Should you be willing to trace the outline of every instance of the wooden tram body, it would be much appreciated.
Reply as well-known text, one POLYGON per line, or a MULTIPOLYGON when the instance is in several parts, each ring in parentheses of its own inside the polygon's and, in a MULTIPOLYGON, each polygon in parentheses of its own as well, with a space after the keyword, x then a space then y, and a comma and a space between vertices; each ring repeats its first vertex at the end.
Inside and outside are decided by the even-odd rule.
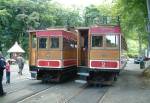
POLYGON ((61 29, 51 29, 49 30, 37 30, 29 31, 29 46, 30 50, 29 55, 29 61, 31 76, 39 80, 48 81, 54 81, 59 82, 63 80, 65 80, 65 78, 69 78, 75 75, 77 68, 76 70, 77 62, 77 51, 75 46, 76 46, 77 41, 77 37, 74 33, 61 29))
POLYGON ((103 26, 87 27, 81 27, 77 28, 76 32, 67 31, 63 29, 36 30, 30 31, 29 32, 29 46, 30 50, 29 57, 29 62, 31 74, 32 77, 38 79, 38 80, 49 81, 55 81, 59 82, 68 78, 70 78, 77 74, 87 83, 100 83, 104 81, 113 80, 111 79, 116 80, 117 77, 121 69, 125 66, 126 62, 126 61, 122 60, 121 56, 123 51, 127 49, 126 43, 120 28, 119 26, 111 26, 101 25, 103 26), (78 69, 78 74, 77 72, 78 69))
MULTIPOLYGON (((109 81, 116 80, 119 73, 121 69, 123 69, 126 63, 126 61, 121 59, 123 58, 121 56, 123 52, 123 51, 127 49, 127 44, 126 46, 125 40, 122 33, 121 34, 121 30, 119 26, 111 26, 101 25, 103 26, 98 26, 87 28, 78 28, 78 53, 77 51, 78 57, 78 70, 79 79, 83 79, 86 83, 104 83, 104 81, 109 81)), ((79 81, 80 83, 80 80, 77 80, 77 82, 79 81)))

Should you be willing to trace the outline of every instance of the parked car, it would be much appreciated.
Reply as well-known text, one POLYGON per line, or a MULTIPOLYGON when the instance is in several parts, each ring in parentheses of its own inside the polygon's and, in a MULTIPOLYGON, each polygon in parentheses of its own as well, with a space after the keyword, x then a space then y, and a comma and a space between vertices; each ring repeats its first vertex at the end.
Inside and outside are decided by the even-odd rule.
POLYGON ((140 56, 139 57, 135 57, 134 60, 135 65, 136 64, 140 64, 140 61, 141 63, 144 59, 144 57, 140 56))

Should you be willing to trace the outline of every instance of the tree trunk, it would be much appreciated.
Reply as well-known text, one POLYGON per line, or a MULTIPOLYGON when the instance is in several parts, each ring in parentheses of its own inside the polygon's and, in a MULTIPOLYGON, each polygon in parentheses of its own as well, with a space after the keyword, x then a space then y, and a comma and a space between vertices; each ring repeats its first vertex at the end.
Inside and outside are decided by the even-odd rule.
POLYGON ((142 38, 141 33, 138 33, 138 36, 139 40, 138 38, 139 50, 139 54, 142 55, 142 38))

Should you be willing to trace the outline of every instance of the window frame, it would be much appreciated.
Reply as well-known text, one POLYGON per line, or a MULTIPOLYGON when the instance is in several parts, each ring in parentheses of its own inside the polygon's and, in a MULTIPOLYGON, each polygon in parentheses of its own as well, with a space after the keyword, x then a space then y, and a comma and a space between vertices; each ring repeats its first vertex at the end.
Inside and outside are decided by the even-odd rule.
POLYGON ((48 50, 49 48, 48 49, 49 44, 48 46, 49 40, 47 36, 40 36, 42 37, 38 37, 38 49, 44 50, 48 50), (47 39, 46 48, 40 48, 40 43, 39 45, 40 41, 41 38, 46 38, 47 39))
POLYGON ((90 42, 91 40, 90 47, 92 49, 119 49, 120 45, 120 36, 117 34, 103 34, 100 33, 96 34, 91 34, 91 38, 90 42), (118 40, 118 45, 115 47, 107 47, 106 44, 106 36, 108 35, 117 36, 118 40), (92 40, 93 36, 102 36, 103 38, 103 46, 101 47, 92 47, 92 40))
POLYGON ((90 42, 91 47, 90 45, 91 49, 104 49, 105 43, 104 45, 104 41, 105 37, 104 39, 104 34, 92 34, 91 37, 91 44, 90 42), (95 47, 91 46, 94 44, 92 42, 93 36, 102 36, 103 41, 102 42, 102 47, 95 47))
POLYGON ((36 36, 37 35, 31 34, 31 48, 33 49, 37 48, 37 42, 38 40, 36 36), (34 41, 34 39, 36 39, 35 42, 34 41), (34 42, 36 44, 33 44, 34 42), (33 47, 33 45, 34 45, 34 46, 33 47))
POLYGON ((49 50, 61 50, 62 48, 62 36, 49 36, 49 46, 49 50), (59 48, 52 48, 50 47, 51 45, 51 38, 58 38, 59 46, 59 48))
MULTIPOLYGON (((115 34, 105 34, 104 39, 105 37, 105 49, 119 49, 120 42, 119 35, 115 34), (113 36, 117 37, 118 41, 118 45, 114 47, 108 47, 106 43, 106 36, 113 36)), ((116 43, 116 42, 115 41, 115 43, 116 43)))
POLYGON ((67 38, 63 37, 63 50, 71 50, 71 49, 76 49, 77 48, 76 46, 77 46, 77 41, 65 38, 67 38), (68 47, 65 47, 67 43, 68 44, 68 47), (71 47, 72 44, 72 47, 71 47), (64 39, 66 39, 64 40, 64 39), (67 42, 66 41, 67 41, 67 42), (65 43, 66 42, 66 43, 65 43))

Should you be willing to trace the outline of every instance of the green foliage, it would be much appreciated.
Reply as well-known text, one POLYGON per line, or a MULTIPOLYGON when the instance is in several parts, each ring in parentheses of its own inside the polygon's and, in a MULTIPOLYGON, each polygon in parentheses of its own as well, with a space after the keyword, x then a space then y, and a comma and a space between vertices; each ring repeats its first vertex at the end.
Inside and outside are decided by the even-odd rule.
POLYGON ((62 7, 63 6, 57 3, 52 3, 51 0, 0 0, 0 38, 2 38, 0 42, 0 50, 2 50, 6 52, 15 42, 16 41, 18 41, 26 52, 28 49, 28 36, 26 31, 28 30, 37 29, 44 29, 53 26, 76 26, 81 25, 82 22, 79 14, 79 10, 71 8, 72 9, 66 9, 62 7))
POLYGON ((91 5, 87 7, 86 7, 84 11, 85 11, 84 13, 84 17, 83 15, 85 22, 84 20, 85 26, 97 25, 101 25, 105 24, 114 25, 118 24, 118 19, 117 15, 113 15, 111 10, 111 6, 109 5, 102 5, 94 6, 96 5, 91 5))
MULTIPOLYGON (((147 13, 146 0, 116 0, 115 4, 113 8, 113 14, 115 15, 119 15, 120 17, 121 24, 122 30, 128 40, 128 38, 135 40, 136 41, 138 41, 138 46, 137 50, 135 47, 135 51, 140 51, 140 54, 143 47, 142 46, 143 44, 147 45, 148 41, 147 33, 146 31, 147 17, 147 13)), ((130 49, 129 47, 129 50, 130 51, 133 51, 131 50, 130 49)))
MULTIPOLYGON (((147 15, 146 0, 115 0, 113 8, 109 5, 100 5, 96 6, 92 5, 88 6, 82 11, 80 9, 76 8, 65 8, 61 5, 55 2, 52 2, 52 0, 0 0, 0 50, 6 51, 17 41, 22 45, 23 49, 28 50, 28 36, 26 31, 28 30, 37 29, 43 29, 51 27, 64 26, 62 27, 71 26, 87 26, 103 24, 108 24, 106 23, 115 24, 116 22, 116 18, 109 18, 110 16, 117 17, 115 16, 120 16, 121 25, 123 33, 124 33, 126 38, 128 39, 129 38, 137 42, 136 43, 135 45, 138 43, 137 40, 141 42, 142 43, 141 47, 147 45, 148 42, 147 38, 148 39, 146 31, 147 15)), ((133 52, 137 52, 138 50, 137 49, 141 46, 136 46, 137 48, 129 46, 129 51, 133 52)), ((128 42, 132 44, 134 42, 128 42)))

